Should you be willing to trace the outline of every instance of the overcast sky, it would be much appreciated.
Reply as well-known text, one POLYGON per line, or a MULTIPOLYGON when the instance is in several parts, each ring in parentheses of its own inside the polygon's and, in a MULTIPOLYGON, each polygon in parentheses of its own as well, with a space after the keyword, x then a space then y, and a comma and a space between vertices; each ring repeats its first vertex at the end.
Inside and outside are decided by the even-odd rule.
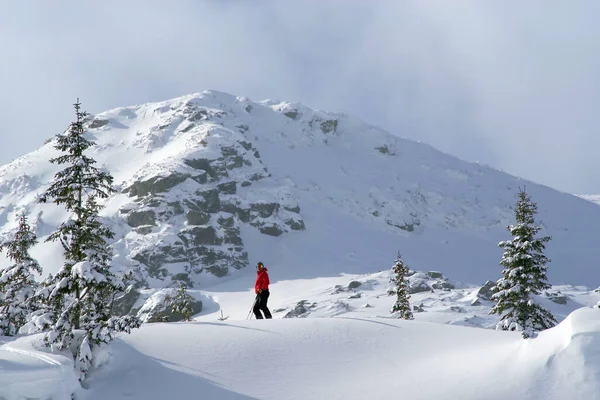
POLYGON ((600 0, 461 1, 245 0, 188 0, 18 1, 0 0, 0 138, 0 164, 42 146, 43 141, 65 128, 72 119, 72 102, 79 96, 85 109, 93 114, 116 107, 157 101, 212 88, 259 101, 267 98, 302 102, 311 107, 352 113, 397 135, 429 143, 441 150, 470 161, 478 161, 571 193, 600 193, 600 157, 596 156, 600 142, 600 0))

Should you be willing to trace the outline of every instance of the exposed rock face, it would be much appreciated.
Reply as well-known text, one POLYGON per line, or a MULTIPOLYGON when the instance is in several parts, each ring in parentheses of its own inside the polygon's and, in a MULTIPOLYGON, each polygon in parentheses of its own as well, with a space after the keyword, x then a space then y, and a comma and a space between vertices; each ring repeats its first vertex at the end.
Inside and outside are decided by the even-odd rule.
POLYGON ((102 127, 108 124, 109 122, 108 120, 96 119, 95 119, 90 123, 89 127, 90 129, 94 129, 102 127))
POLYGON ((190 225, 204 225, 209 223, 211 218, 210 214, 200 209, 191 209, 186 212, 187 223, 190 225))
POLYGON ((183 182, 192 175, 188 174, 174 173, 173 174, 166 176, 153 177, 145 181, 137 181, 127 188, 122 191, 128 193, 132 196, 145 196, 149 194, 154 194, 163 193, 168 191, 175 186, 183 182))
POLYGON ((318 126, 323 134, 336 133, 337 131, 338 123, 338 119, 323 119, 319 116, 315 116, 309 123, 310 127, 318 126))
POLYGON ((551 293, 545 292, 546 297, 553 302, 557 304, 564 305, 566 305, 569 300, 569 298, 567 295, 563 294, 559 291, 555 292, 551 293))
MULTIPOLYGON (((198 107, 191 101, 174 114, 179 118, 170 117, 161 125, 152 129, 152 133, 159 136, 171 131, 186 132, 196 138, 199 148, 169 168, 170 172, 152 165, 147 166, 148 174, 143 170, 138 173, 142 178, 128 182, 122 191, 133 201, 120 209, 120 214, 133 229, 126 237, 132 242, 130 257, 139 267, 142 284, 157 279, 167 285, 176 280, 192 285, 200 280, 199 274, 208 273, 221 277, 228 274, 230 268, 239 269, 248 265, 248 256, 241 233, 241 226, 247 224, 263 234, 276 237, 294 231, 306 230, 297 200, 291 195, 288 187, 279 185, 269 177, 250 136, 250 127, 225 130, 218 121, 225 115, 224 111, 198 107), (252 184, 260 181, 267 183, 259 187, 252 184), (151 176, 155 168, 159 175, 151 176), (140 235, 148 239, 139 240, 140 235)), ((154 137, 154 145, 159 146, 162 142, 154 137)))
POLYGON ((426 273, 419 272, 410 274, 409 281, 408 292, 412 294, 424 292, 432 292, 436 290, 444 291, 448 291, 455 288, 455 285, 442 275, 444 274, 437 271, 430 271, 426 273))
POLYGON ((116 298, 113 303, 112 309, 114 314, 120 316, 128 314, 132 309, 135 304, 140 297, 140 293, 137 286, 131 284, 126 290, 124 294, 116 298))
POLYGON ((155 215, 152 210, 146 210, 142 211, 134 211, 130 212, 127 216, 127 222, 129 226, 133 227, 137 227, 147 225, 156 225, 155 215))

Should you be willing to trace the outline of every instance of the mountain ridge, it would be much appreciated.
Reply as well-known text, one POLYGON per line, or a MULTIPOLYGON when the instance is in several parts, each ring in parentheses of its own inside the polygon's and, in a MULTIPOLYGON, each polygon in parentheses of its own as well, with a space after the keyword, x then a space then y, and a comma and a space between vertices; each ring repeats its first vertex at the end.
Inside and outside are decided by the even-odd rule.
MULTIPOLYGON (((159 102, 116 108, 91 116, 87 122, 88 134, 98 143, 90 154, 114 176, 118 194, 109 199, 102 214, 116 233, 115 265, 136 269, 138 281, 149 287, 171 286, 183 281, 190 285, 209 285, 223 276, 236 276, 246 266, 260 260, 276 267, 280 280, 340 274, 373 272, 387 268, 398 249, 412 268, 420 270, 439 270, 459 280, 481 283, 500 274, 498 241, 508 238, 505 226, 512 222, 516 191, 524 184, 540 208, 539 221, 554 238, 548 245, 550 279, 557 283, 589 283, 600 252, 594 244, 593 233, 600 222, 600 208, 586 200, 500 172, 488 166, 463 161, 424 144, 399 137, 347 115, 314 110, 301 104, 268 100, 258 102, 216 91, 206 91, 159 102)), ((6 234, 14 225, 17 212, 25 209, 32 217, 38 236, 46 236, 66 214, 52 205, 37 204, 36 200, 57 169, 47 162, 54 153, 51 139, 43 147, 0 168, 0 234, 6 234)), ((55 254, 40 261, 52 272, 61 261, 59 246, 43 243, 32 254, 55 254)))

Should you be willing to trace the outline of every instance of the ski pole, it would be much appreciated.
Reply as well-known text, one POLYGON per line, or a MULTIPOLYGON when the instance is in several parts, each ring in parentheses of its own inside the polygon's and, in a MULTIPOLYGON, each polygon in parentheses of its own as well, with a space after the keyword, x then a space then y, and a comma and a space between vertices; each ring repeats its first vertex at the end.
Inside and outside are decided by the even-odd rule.
POLYGON ((247 320, 252 318, 251 317, 252 313, 257 300, 257 299, 256 297, 253 303, 249 313, 247 317, 247 320))

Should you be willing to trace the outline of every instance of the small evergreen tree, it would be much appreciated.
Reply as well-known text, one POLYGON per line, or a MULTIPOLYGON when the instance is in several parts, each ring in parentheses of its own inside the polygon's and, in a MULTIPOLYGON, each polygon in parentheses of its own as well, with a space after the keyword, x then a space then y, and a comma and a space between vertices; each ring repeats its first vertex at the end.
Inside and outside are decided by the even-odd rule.
POLYGON ((171 313, 182 315, 184 321, 191 321, 193 312, 192 304, 195 300, 192 296, 187 293, 186 287, 181 283, 176 293, 171 300, 171 313))
POLYGON ((537 212, 537 205, 524 190, 520 190, 515 212, 516 224, 507 227, 514 239, 498 243, 505 250, 500 263, 504 268, 502 273, 503 277, 497 281, 492 299, 496 303, 489 314, 499 314, 501 319, 496 328, 502 330, 521 331, 524 338, 531 337, 535 331, 540 331, 553 327, 557 322, 554 316, 547 310, 533 301, 532 295, 537 295, 551 287, 547 280, 546 272, 547 268, 546 264, 550 261, 543 253, 547 242, 552 238, 548 236, 538 238, 534 236, 542 229, 535 224, 535 216, 537 212))
POLYGON ((394 286, 388 292, 388 296, 396 296, 396 300, 391 310, 391 313, 397 313, 398 318, 410 320, 414 319, 410 306, 409 300, 410 296, 408 292, 408 283, 407 278, 409 270, 402 260, 400 253, 398 253, 392 269, 395 275, 390 279, 390 283, 394 286))
POLYGON ((84 380, 91 364, 95 347, 111 341, 113 333, 120 331, 129 332, 131 328, 140 326, 140 320, 132 316, 116 318, 109 314, 114 293, 125 290, 125 276, 113 274, 110 265, 112 253, 107 241, 113 238, 113 234, 99 219, 100 206, 96 200, 106 198, 115 191, 112 187, 113 179, 111 175, 94 167, 95 161, 84 153, 95 144, 85 138, 84 122, 88 114, 80 110, 80 102, 75 105, 76 119, 64 135, 57 135, 55 148, 64 154, 50 160, 54 164, 68 166, 55 174, 55 179, 39 201, 46 202, 50 198, 56 205, 63 205, 71 215, 70 219, 60 225, 58 229, 48 237, 47 241, 60 241, 64 251, 65 263, 55 276, 46 281, 38 294, 47 304, 47 314, 36 319, 50 326, 45 338, 47 345, 55 345, 58 349, 75 348, 74 355, 80 380, 84 380))
POLYGON ((29 313, 35 310, 35 305, 32 300, 38 285, 35 281, 33 273, 41 274, 42 270, 37 261, 30 256, 29 251, 37 242, 36 236, 29 226, 26 215, 22 213, 19 220, 19 225, 13 239, 4 243, 0 244, 0 251, 6 250, 7 256, 13 263, 2 271, 0 275, 0 335, 14 336, 26 322, 26 318, 29 313))

